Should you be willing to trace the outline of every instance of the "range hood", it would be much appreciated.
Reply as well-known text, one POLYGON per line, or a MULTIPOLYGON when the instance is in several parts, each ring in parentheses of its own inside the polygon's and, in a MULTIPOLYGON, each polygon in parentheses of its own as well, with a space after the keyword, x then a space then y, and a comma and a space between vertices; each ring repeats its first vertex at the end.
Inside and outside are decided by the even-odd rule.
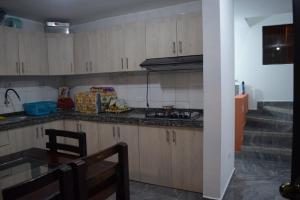
POLYGON ((189 70, 202 70, 203 66, 203 55, 195 55, 193 56, 184 56, 176 57, 156 58, 147 59, 141 64, 139 65, 143 68, 144 68, 149 71, 168 71, 189 70))

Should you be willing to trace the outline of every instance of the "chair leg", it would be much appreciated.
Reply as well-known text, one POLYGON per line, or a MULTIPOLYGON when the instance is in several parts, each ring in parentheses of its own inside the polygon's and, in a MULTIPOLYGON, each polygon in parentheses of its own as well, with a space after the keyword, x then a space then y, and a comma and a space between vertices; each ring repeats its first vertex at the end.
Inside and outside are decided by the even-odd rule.
POLYGON ((129 181, 129 175, 128 156, 128 147, 125 143, 123 144, 124 143, 120 144, 120 150, 118 156, 119 161, 120 165, 120 170, 118 179, 118 184, 116 194, 116 200, 130 200, 129 181))

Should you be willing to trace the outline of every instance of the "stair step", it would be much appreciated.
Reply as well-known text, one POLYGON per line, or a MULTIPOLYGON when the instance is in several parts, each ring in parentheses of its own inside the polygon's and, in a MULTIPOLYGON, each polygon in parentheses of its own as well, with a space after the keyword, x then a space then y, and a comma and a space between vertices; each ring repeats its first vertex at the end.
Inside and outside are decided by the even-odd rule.
POLYGON ((251 145, 272 147, 285 148, 291 148, 292 144, 292 133, 288 132, 273 132, 261 131, 257 131, 245 130, 244 135, 244 145, 251 145))
POLYGON ((264 106, 263 108, 264 112, 268 113, 269 114, 270 114, 278 119, 287 120, 293 120, 293 109, 291 108, 286 107, 270 106, 264 106))
POLYGON ((292 151, 290 148, 275 148, 256 146, 251 146, 243 145, 242 147, 242 151, 236 154, 237 156, 237 158, 244 159, 261 160, 270 161, 285 162, 289 162, 291 161, 291 157, 292 151))
POLYGON ((265 129, 283 132, 292 132, 293 122, 292 120, 285 120, 277 119, 272 116, 268 115, 254 114, 251 114, 247 115, 247 127, 252 127, 260 129, 258 130, 265 129))

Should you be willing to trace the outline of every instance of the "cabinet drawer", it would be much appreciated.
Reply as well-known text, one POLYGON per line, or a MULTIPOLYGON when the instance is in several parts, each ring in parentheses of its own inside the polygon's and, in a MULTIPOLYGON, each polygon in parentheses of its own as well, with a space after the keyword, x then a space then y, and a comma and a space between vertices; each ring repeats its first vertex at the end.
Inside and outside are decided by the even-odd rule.
POLYGON ((9 145, 10 144, 9 139, 8 132, 6 131, 2 132, 0 132, 0 148, 2 146, 9 145))

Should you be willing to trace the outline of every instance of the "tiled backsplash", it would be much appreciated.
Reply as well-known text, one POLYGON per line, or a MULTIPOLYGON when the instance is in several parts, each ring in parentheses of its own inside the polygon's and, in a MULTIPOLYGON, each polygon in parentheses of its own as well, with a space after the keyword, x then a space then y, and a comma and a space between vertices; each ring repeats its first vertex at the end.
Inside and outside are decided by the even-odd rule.
POLYGON ((57 87, 63 84, 63 79, 58 77, 53 78, 41 77, 1 77, 0 82, 0 114, 7 113, 23 111, 23 103, 33 102, 35 101, 52 100, 56 102, 58 95, 57 87), (11 88, 15 89, 21 98, 20 102, 17 97, 13 92, 9 91, 9 99, 10 105, 4 105, 5 96, 5 92, 7 88, 11 88))
MULTIPOLYGON (((60 77, 1 77, 0 82, 0 114, 14 112, 23 111, 23 103, 38 101, 49 100, 56 101, 58 96, 58 87, 66 85, 72 87, 71 92, 73 98, 74 94, 81 91, 88 91, 91 86, 110 86, 115 88, 119 97, 125 99, 130 107, 146 107, 146 92, 147 88, 145 72, 134 73, 97 74, 93 75, 69 76, 64 78, 60 77), (12 88, 16 90, 21 98, 20 102, 13 92, 9 92, 9 101, 11 102, 8 106, 4 105, 4 97, 6 88, 12 88)), ((149 83, 149 105, 153 108, 159 108, 165 105, 173 105, 179 108, 194 108, 203 109, 203 80, 202 72, 162 72, 150 74, 149 83)))
MULTIPOLYGON (((203 109, 203 87, 202 72, 165 72, 155 73, 150 74, 149 85, 149 105, 153 108, 159 108, 165 105, 174 105, 178 108, 196 108, 203 109)), ((146 92, 147 88, 146 81, 146 75, 145 71, 140 73, 126 73, 128 74, 120 73, 107 75, 94 75, 74 76, 66 77, 65 80, 66 85, 72 87, 71 94, 73 98, 78 91, 88 91, 91 86, 108 86, 116 88, 119 98, 124 98, 131 107, 146 107, 146 92)))

